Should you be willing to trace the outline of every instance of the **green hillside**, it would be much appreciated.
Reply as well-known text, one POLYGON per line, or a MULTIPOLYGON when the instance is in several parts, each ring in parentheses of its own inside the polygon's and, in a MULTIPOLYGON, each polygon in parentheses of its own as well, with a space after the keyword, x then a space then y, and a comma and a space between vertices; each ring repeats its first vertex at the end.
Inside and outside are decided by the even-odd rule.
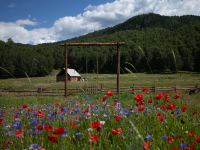
MULTIPOLYGON (((94 42, 96 41, 100 42, 123 41, 127 44, 121 48, 121 72, 123 73, 131 71, 134 72, 148 72, 152 73, 169 71, 167 72, 175 72, 181 70, 200 72, 200 16, 173 16, 171 17, 154 14, 145 14, 131 18, 125 22, 115 26, 98 31, 79 37, 68 40, 65 42, 94 42)), ((10 73, 15 76, 42 76, 50 73, 52 69, 64 67, 63 49, 57 45, 61 42, 50 44, 31 45, 15 44, 10 39, 7 43, 0 41, 0 67, 5 69, 0 69, 0 77, 11 77, 10 73)), ((100 73, 114 73, 116 69, 116 62, 115 48, 103 47, 87 47, 85 48, 79 47, 69 51, 69 66, 76 69, 81 72, 96 72, 97 57, 98 58, 99 70, 100 73)))

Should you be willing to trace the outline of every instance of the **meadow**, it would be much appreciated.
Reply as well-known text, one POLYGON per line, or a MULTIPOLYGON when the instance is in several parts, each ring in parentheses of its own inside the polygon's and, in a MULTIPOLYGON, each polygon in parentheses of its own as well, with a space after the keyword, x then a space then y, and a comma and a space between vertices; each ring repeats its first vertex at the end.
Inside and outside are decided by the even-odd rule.
MULTIPOLYGON (((178 72, 180 73, 172 74, 153 74, 139 73, 121 74, 120 77, 120 86, 123 87, 128 87, 134 84, 134 85, 139 86, 191 86, 200 85, 200 75, 199 73, 187 72, 178 72)), ((39 87, 46 88, 64 88, 64 83, 62 82, 56 82, 56 75, 57 71, 56 71, 51 74, 51 75, 43 77, 23 78, 1 79, 0 80, 0 89, 35 89, 39 87)), ((69 88, 83 87, 86 84, 102 84, 104 88, 105 87, 111 88, 116 87, 116 75, 114 74, 81 74, 81 77, 85 79, 85 81, 83 82, 69 82, 68 85, 69 88)))
MULTIPOLYGON (((129 91, 116 95, 113 91, 109 90, 105 92, 100 91, 96 94, 91 95, 79 94, 65 98, 61 97, 17 97, 12 95, 0 97, 0 149, 33 149, 37 150, 66 149, 114 149, 159 150, 179 150, 183 149, 196 150, 200 149, 200 106, 199 102, 200 94, 188 95, 188 92, 184 91, 156 92, 151 92, 147 86, 186 86, 200 84, 200 79, 199 74, 191 73, 181 73, 177 74, 165 74, 161 75, 157 74, 130 74, 121 76, 121 86, 126 86, 139 85, 144 87, 137 91, 129 91)), ((63 87, 63 83, 57 83, 52 75, 47 77, 37 78, 11 79, 1 80, 0 85, 1 88, 33 89, 42 86, 48 88, 52 87, 57 88, 63 87)), ((97 83, 103 83, 104 87, 111 88, 115 86, 115 75, 98 75, 98 80, 96 75, 88 74, 84 76, 89 80, 86 82, 97 83)), ((86 83, 70 82, 69 87, 76 87, 86 83)))

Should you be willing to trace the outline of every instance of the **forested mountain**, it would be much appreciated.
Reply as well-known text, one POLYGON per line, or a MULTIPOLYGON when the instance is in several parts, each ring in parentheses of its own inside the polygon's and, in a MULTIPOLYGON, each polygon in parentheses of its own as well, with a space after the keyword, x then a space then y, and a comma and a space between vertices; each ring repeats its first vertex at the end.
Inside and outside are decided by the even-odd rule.
MULTIPOLYGON (((88 34, 87 35, 75 38, 65 41, 66 42, 115 42, 122 41, 126 42, 126 45, 121 47, 121 72, 124 73, 130 70, 134 72, 147 72, 151 73, 168 71, 175 72, 180 70, 195 71, 200 72, 200 16, 171 16, 173 17, 157 15, 153 13, 136 16, 131 18, 125 22, 118 25, 88 34)), ((49 74, 54 69, 62 68, 64 65, 64 61, 63 48, 58 45, 60 43, 64 41, 54 43, 35 45, 26 45, 14 43, 11 39, 6 42, 0 41, 0 77, 12 77, 11 75, 20 77, 25 76, 41 76, 49 74)), ((81 72, 96 72, 97 60, 98 57, 99 73, 115 73, 116 67, 116 48, 112 47, 76 47, 69 50, 69 67, 74 68, 81 72)))

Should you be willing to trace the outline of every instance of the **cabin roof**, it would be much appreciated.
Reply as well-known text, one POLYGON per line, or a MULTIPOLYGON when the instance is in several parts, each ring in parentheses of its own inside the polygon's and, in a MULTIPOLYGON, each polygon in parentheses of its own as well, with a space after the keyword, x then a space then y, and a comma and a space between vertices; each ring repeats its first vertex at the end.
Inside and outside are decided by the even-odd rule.
MULTIPOLYGON (((80 77, 80 75, 75 69, 71 69, 67 68, 67 72, 69 76, 74 77, 80 77)), ((62 75, 66 74, 65 73, 65 68, 63 68, 57 75, 57 76, 62 75)))

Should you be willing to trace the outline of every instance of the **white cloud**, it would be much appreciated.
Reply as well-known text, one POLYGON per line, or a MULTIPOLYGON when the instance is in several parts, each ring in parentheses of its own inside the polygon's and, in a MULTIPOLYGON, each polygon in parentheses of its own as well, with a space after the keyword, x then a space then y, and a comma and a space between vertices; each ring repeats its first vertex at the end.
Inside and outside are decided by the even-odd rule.
POLYGON ((189 14, 196 15, 200 15, 200 0, 139 0, 116 0, 113 2, 107 3, 95 6, 90 5, 84 9, 83 13, 76 16, 67 16, 56 20, 51 28, 37 28, 28 30, 24 27, 27 25, 36 25, 37 23, 28 19, 24 20, 19 20, 14 23, 10 23, 0 22, 0 39, 5 41, 10 37, 16 42, 37 44, 38 43, 49 42, 67 39, 73 37, 82 35, 87 33, 120 23, 135 15, 147 13, 152 12, 157 13, 163 15, 184 15, 189 14))
POLYGON ((37 25, 37 22, 35 22, 29 19, 23 19, 25 20, 19 19, 21 20, 17 20, 16 23, 17 25, 21 26, 25 26, 30 25, 28 26, 33 26, 37 25))
POLYGON ((26 43, 35 44, 49 42, 53 42, 57 40, 57 38, 56 38, 51 30, 51 28, 40 28, 36 29, 28 30, 23 26, 26 25, 30 24, 28 21, 27 23, 25 22, 21 23, 23 22, 17 23, 19 22, 14 23, 10 23, 0 22, 0 39, 4 41, 7 41, 8 38, 12 38, 13 40, 14 41, 18 43, 26 43))

